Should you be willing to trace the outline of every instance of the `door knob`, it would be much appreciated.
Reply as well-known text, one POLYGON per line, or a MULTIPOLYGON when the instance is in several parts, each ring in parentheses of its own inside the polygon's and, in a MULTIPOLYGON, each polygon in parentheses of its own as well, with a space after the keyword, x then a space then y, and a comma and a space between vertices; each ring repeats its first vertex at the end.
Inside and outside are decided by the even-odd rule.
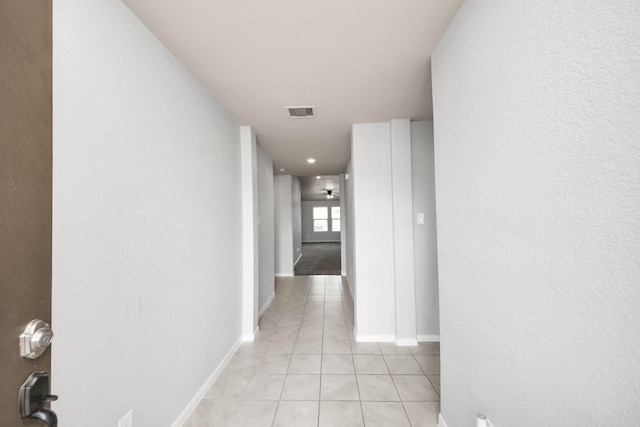
POLYGON ((44 321, 37 319, 30 321, 24 331, 20 336, 20 349, 21 357, 31 359, 35 359, 41 355, 50 344, 53 337, 53 332, 51 329, 49 324, 44 321))
POLYGON ((22 419, 30 418, 39 420, 43 422, 49 427, 57 427, 57 416, 54 412, 43 407, 48 402, 57 400, 58 397, 50 394, 49 374, 43 371, 32 373, 20 389, 19 398, 20 414, 22 419))

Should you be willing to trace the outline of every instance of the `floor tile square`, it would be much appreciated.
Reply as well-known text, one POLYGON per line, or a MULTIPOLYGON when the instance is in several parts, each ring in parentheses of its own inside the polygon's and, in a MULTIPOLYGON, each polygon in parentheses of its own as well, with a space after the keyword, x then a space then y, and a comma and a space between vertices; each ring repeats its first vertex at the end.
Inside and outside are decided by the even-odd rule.
POLYGON ((319 400, 320 384, 320 375, 287 375, 282 393, 281 400, 319 400))
POLYGON ((364 424, 360 402, 323 401, 321 401, 320 404, 319 423, 319 427, 364 427, 364 424))
POLYGON ((411 354, 410 347, 400 346, 395 345, 397 344, 391 343, 378 343, 380 350, 382 354, 411 354))
POLYGON ((274 420, 275 413, 278 405, 278 401, 244 401, 239 402, 227 427, 271 427, 274 420))
POLYGON ((190 416, 184 426, 185 427, 211 427, 226 426, 231 419, 238 404, 238 400, 220 399, 213 400, 207 399, 202 399, 190 416))
POLYGON ((412 427, 438 427, 438 416, 440 412, 440 402, 403 402, 404 406, 412 427))
POLYGON ((319 401, 281 401, 278 406, 274 420, 273 427, 316 427, 318 424, 319 408, 319 401))
POLYGON ((427 375, 428 380, 429 380, 434 388, 438 394, 439 395, 441 394, 440 389, 440 375, 427 375))
POLYGON ((321 374, 322 355, 316 355, 293 354, 291 360, 288 371, 289 374, 321 374))
POLYGON ((360 400, 359 395, 358 388, 355 375, 321 375, 321 400, 360 400))
POLYGON ((415 355, 416 360, 421 367, 425 374, 440 374, 440 355, 415 355))
POLYGON ((393 375, 393 379, 399 394, 402 401, 439 401, 439 397, 435 390, 430 383, 425 375, 393 375))
POLYGON ((401 402, 362 402, 362 406, 365 424, 368 427, 411 427, 403 406, 401 402))
POLYGON ((384 358, 386 362, 388 368, 391 374, 422 374, 423 372, 420 366, 417 362, 413 355, 385 355, 384 358))
POLYGON ((384 402, 400 401, 398 393, 390 375, 358 375, 357 378, 358 386, 360 394, 360 399, 363 401, 373 401, 384 402))
POLYGON ((436 343, 430 342, 423 342, 418 344, 418 346, 410 347, 410 351, 415 355, 420 354, 440 354, 439 346, 436 346, 436 343))
POLYGON ((357 374, 389 374, 387 366, 383 356, 381 355, 353 355, 355 370, 357 374))
POLYGON ((330 355, 326 354, 322 356, 322 374, 355 374, 353 359, 351 355, 330 355))
POLYGON ((217 379, 205 395, 204 399, 240 399, 253 374, 244 372, 234 373, 227 373, 225 370, 217 379))
POLYGON ((351 350, 350 343, 348 339, 333 339, 325 338, 323 345, 323 354, 351 354, 351 350))
POLYGON ((242 396, 242 400, 279 400, 281 395, 285 379, 285 375, 273 374, 256 374, 250 380, 242 396))

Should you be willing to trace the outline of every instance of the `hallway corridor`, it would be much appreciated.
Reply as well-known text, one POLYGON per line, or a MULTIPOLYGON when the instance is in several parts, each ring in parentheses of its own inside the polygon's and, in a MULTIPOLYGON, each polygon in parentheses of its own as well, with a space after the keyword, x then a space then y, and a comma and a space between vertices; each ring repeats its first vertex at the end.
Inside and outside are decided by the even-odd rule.
POLYGON ((296 276, 276 279, 275 299, 259 320, 260 332, 255 342, 242 344, 237 352, 190 417, 185 426, 192 427, 286 427, 327 426, 346 427, 356 426, 379 427, 436 427, 439 410, 439 345, 431 343, 422 343, 417 347, 398 347, 391 343, 356 343, 353 337, 353 302, 346 282, 339 276, 296 276))

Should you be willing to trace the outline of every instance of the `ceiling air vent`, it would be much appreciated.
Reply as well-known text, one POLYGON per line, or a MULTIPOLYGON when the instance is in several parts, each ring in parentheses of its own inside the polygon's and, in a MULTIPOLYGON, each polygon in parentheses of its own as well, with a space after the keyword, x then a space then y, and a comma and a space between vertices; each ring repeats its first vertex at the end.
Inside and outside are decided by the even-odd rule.
POLYGON ((291 118, 314 118, 314 107, 310 106, 301 106, 303 107, 297 106, 299 107, 285 107, 288 111, 291 118))

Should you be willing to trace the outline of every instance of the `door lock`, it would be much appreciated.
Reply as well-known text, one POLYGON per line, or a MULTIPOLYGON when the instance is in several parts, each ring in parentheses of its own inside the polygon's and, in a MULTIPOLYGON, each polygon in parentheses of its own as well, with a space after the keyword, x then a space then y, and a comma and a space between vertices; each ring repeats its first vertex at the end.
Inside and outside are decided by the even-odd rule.
POLYGON ((20 353, 21 357, 29 359, 35 359, 44 353, 44 352, 51 342, 53 334, 49 324, 39 319, 36 319, 29 322, 24 331, 20 336, 20 353))

